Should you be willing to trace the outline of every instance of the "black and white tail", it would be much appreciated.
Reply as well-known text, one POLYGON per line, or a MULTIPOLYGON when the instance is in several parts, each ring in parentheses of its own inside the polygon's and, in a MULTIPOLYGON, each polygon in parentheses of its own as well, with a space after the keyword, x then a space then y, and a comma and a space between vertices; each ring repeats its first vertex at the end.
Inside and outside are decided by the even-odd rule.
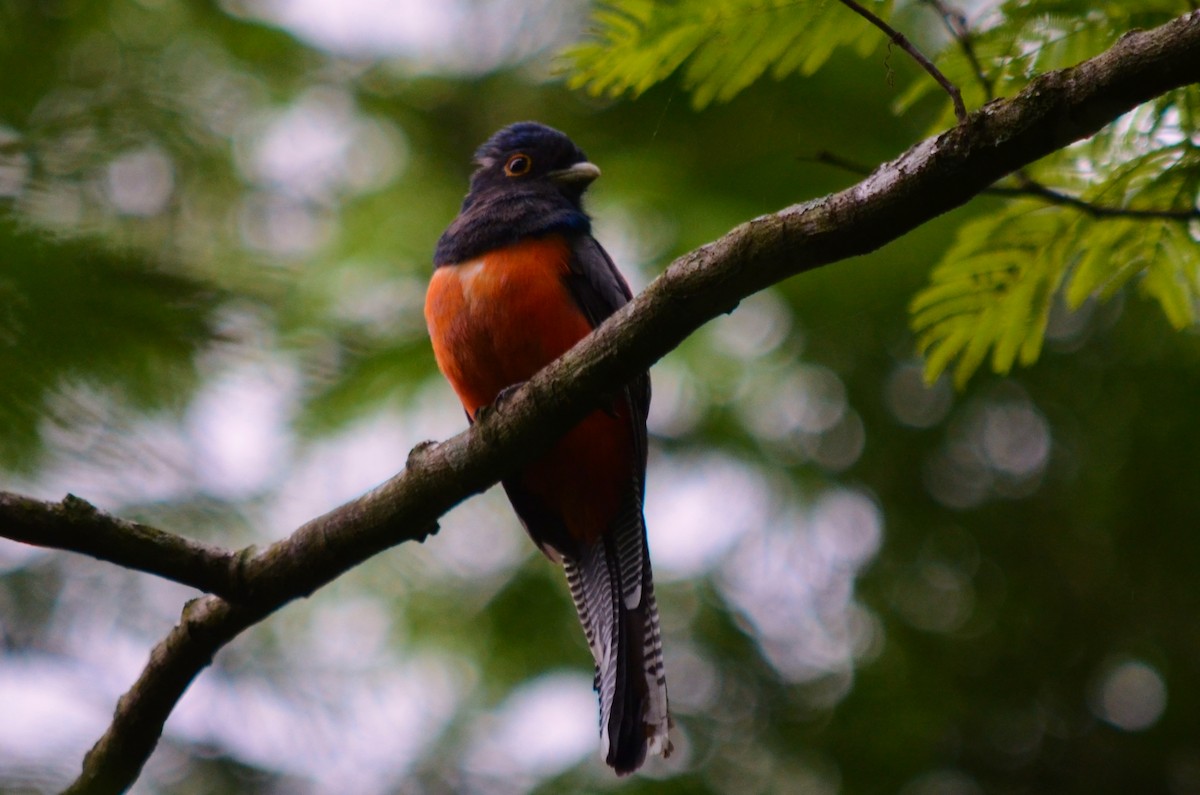
POLYGON ((599 693, 601 749, 607 763, 619 774, 629 774, 640 767, 648 754, 666 756, 672 751, 668 733, 670 722, 658 616, 644 526, 639 504, 604 538, 592 544, 581 544, 578 559, 564 558, 563 562, 571 593, 596 664, 595 689, 599 693))

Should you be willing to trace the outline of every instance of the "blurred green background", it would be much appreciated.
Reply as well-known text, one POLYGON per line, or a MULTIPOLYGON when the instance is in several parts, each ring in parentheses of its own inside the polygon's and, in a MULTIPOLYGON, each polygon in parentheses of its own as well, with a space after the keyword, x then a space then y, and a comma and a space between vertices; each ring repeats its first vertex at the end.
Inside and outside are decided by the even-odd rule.
MULTIPOLYGON (((792 279, 711 323, 656 366, 647 515, 658 583, 677 752, 620 781, 599 760, 590 658, 559 571, 535 553, 497 490, 455 509, 432 540, 387 552, 233 642, 185 695, 135 793, 638 793, 1200 793, 1200 537, 1197 533, 1200 355, 1195 328, 1176 333, 1157 307, 1135 294, 1052 314, 1041 361, 1006 378, 980 372, 963 390, 923 385, 906 307, 963 222, 1004 208, 986 196, 873 254, 792 279)), ((434 242, 462 200, 474 147, 502 124, 533 118, 567 131, 605 172, 587 196, 598 235, 638 290, 674 258, 748 218, 852 184, 856 176, 813 160, 823 150, 872 166, 903 151, 945 115, 944 99, 929 94, 897 115, 892 108, 921 76, 899 53, 838 51, 817 74, 758 81, 731 101, 698 111, 673 79, 634 99, 604 100, 564 88, 558 54, 587 31, 588 5, 566 1, 68 0, 0 3, 0 487, 53 500, 71 491, 111 511, 229 547, 267 543, 399 471, 412 444, 462 430, 462 411, 435 369, 420 310, 434 242)), ((154 643, 175 622, 189 589, 80 557, 0 541, 0 792, 52 793, 70 781, 154 643)), ((895 16, 917 40, 937 41, 939 20, 918 3, 895 16)))

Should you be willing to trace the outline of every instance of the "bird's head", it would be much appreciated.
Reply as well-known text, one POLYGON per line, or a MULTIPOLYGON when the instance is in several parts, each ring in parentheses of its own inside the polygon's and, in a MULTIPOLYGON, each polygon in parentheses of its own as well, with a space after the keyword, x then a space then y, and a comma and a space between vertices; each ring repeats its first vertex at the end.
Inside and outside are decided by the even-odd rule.
POLYGON ((471 194, 477 194, 516 189, 532 192, 553 191, 561 194, 577 207, 587 186, 601 174, 599 168, 588 161, 586 156, 564 133, 536 122, 519 122, 503 128, 491 136, 475 153, 476 170, 471 179, 471 194))

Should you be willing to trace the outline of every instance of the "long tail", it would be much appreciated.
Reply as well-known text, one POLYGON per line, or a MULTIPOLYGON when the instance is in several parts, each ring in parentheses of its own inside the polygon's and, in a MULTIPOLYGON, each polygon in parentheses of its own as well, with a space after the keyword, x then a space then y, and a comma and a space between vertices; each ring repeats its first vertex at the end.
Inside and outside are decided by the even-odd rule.
POLYGON ((601 541, 583 546, 578 560, 564 557, 564 565, 570 590, 596 664, 595 688, 599 694, 601 746, 606 762, 622 775, 640 768, 648 753, 666 756, 672 751, 668 733, 670 722, 657 608, 654 596, 651 566, 645 543, 645 532, 639 512, 636 521, 625 522, 601 541))

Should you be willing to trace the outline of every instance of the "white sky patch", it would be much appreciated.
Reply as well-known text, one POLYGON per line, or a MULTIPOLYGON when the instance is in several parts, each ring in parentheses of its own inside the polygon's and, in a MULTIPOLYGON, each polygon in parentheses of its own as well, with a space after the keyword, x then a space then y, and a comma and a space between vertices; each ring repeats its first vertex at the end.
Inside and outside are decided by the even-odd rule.
MULTIPOLYGON (((830 674, 849 675, 854 661, 872 647, 878 628, 872 616, 854 600, 854 582, 860 568, 875 556, 882 538, 882 514, 871 498, 854 490, 834 489, 822 496, 806 512, 797 507, 779 515, 761 532, 745 536, 727 557, 721 569, 720 588, 728 600, 747 620, 765 656, 783 675, 795 681, 808 681, 830 674)), ((831 693, 834 699, 844 690, 831 693)))
POLYGON ((995 470, 1018 477, 1026 477, 1040 472, 1046 465, 1049 455, 1051 442, 1049 424, 1029 401, 1015 401, 990 405, 985 410, 982 427, 978 432, 979 444, 987 460, 995 470))
POLYGON ((652 385, 653 396, 649 410, 648 425, 650 433, 657 436, 682 437, 692 431, 703 417, 707 401, 698 388, 696 380, 681 357, 669 355, 655 366, 652 385))
POLYGON ((771 373, 764 374, 760 382, 756 382, 736 407, 741 421, 754 433, 764 439, 783 440, 795 433, 818 434, 831 430, 843 419, 849 409, 844 385, 839 376, 828 368, 818 365, 804 364, 779 374, 771 373))
POLYGON ((487 788, 494 792, 523 791, 536 779, 556 774, 575 764, 586 754, 599 752, 599 733, 596 722, 597 704, 590 677, 573 673, 557 673, 541 677, 514 692, 495 712, 480 719, 476 724, 474 739, 465 754, 465 767, 473 773, 495 780, 502 786, 487 788))
POLYGON ((606 179, 603 175, 592 190, 596 192, 594 200, 591 190, 585 197, 585 208, 593 218, 593 232, 629 283, 634 294, 640 293, 652 279, 678 237, 678 229, 674 219, 657 212, 653 207, 623 204, 604 200, 606 179))
POLYGON ((246 194, 239 205, 236 220, 243 243, 250 249, 271 254, 280 258, 299 258, 318 250, 332 238, 334 231, 333 221, 328 211, 309 203, 260 190, 246 194))
POLYGON ((832 566, 855 571, 870 561, 879 550, 882 540, 882 514, 876 502, 858 492, 839 489, 827 492, 817 499, 811 510, 810 517, 812 524, 813 540, 823 559, 832 566))
POLYGON ((344 321, 369 327, 370 332, 385 338, 423 338, 428 334, 423 311, 428 278, 423 272, 421 277, 407 276, 389 273, 381 274, 378 269, 364 263, 347 262, 340 267, 335 277, 336 288, 331 297, 333 301, 331 312, 344 321))
POLYGON ((236 2, 226 2, 235 13, 242 12, 274 22, 317 46, 346 57, 402 59, 418 71, 458 73, 482 73, 562 45, 572 39, 579 26, 581 4, 559 0, 492 0, 486 4, 462 0, 442 0, 436 3, 414 0, 245 0, 236 2))
POLYGON ((334 4, 327 0, 263 0, 248 4, 253 11, 292 30, 298 35, 322 47, 341 54, 364 56, 406 55, 411 56, 448 49, 456 42, 462 28, 465 9, 461 2, 443 2, 431 3, 426 0, 340 0, 334 4))
POLYGON ((245 675, 232 679, 211 674, 204 675, 192 685, 167 723, 167 735, 192 742, 212 744, 244 762, 311 779, 317 792, 371 794, 392 792, 424 750, 436 738, 459 703, 458 665, 449 660, 429 657, 367 671, 360 670, 302 671, 302 676, 283 685, 245 675))
POLYGON ((357 598, 351 597, 336 601, 323 601, 314 605, 308 629, 306 659, 316 664, 347 671, 369 668, 389 661, 389 642, 392 625, 391 612, 383 600, 363 596, 357 598))
POLYGON ((419 435, 419 424, 412 416, 396 412, 377 412, 349 426, 337 434, 308 445, 292 464, 292 468, 272 503, 270 521, 275 533, 289 532, 313 517, 324 513, 382 483, 403 469, 410 450, 419 442, 430 437, 419 435))
POLYGON ((75 661, 46 655, 0 655, 0 701, 5 718, 0 721, 0 766, 10 771, 20 768, 37 770, 48 779, 59 778, 54 789, 64 786, 78 773, 79 760, 106 728, 111 718, 113 695, 96 682, 92 671, 75 661))
POLYGON ((314 89, 289 108, 268 121, 255 140, 249 168, 261 181, 287 188, 304 197, 319 198, 331 193, 340 181, 348 152, 353 140, 353 108, 349 96, 342 92, 325 89, 314 89))
POLYGON ((51 551, 0 538, 0 575, 28 566, 34 559, 55 553, 51 551))
POLYGON ((398 176, 407 162, 407 141, 395 126, 361 115, 348 92, 329 87, 318 87, 307 91, 290 107, 265 112, 248 120, 237 135, 235 152, 240 170, 261 184, 297 199, 327 203, 343 190, 362 191, 385 186, 398 176))
POLYGON ((541 555, 520 525, 514 511, 500 488, 494 488, 458 506, 439 520, 440 529, 437 535, 425 543, 422 551, 428 554, 430 579, 443 580, 446 573, 473 582, 476 589, 484 585, 482 578, 497 575, 503 577, 495 582, 496 588, 503 587, 509 573, 531 554, 541 555))
MULTIPOLYGON (((93 561, 79 561, 67 569, 63 589, 47 635, 47 645, 60 651, 60 655, 32 652, 0 654, 0 769, 28 768, 54 780, 47 791, 63 788, 78 774, 81 759, 109 725, 117 699, 130 686, 147 662, 152 641, 130 631, 126 623, 130 613, 140 612, 110 597, 114 586, 112 576, 98 577, 89 575, 113 567, 93 561)), ((165 632, 168 623, 154 630, 165 632)))
POLYGON ((128 502, 148 502, 173 499, 190 492, 194 485, 191 465, 192 449, 177 423, 166 417, 141 417, 115 398, 82 385, 65 385, 47 414, 52 416, 57 412, 81 418, 74 424, 65 427, 51 421, 43 422, 42 431, 47 448, 59 453, 32 481, 14 477, 8 485, 11 490, 41 499, 60 500, 68 493, 78 494, 102 509, 113 510, 128 502))
POLYGON ((907 426, 918 428, 930 428, 943 421, 953 405, 954 395, 947 378, 941 378, 931 386, 924 384, 923 369, 919 363, 909 362, 897 365, 890 374, 885 387, 885 396, 888 407, 897 420, 907 426))
POLYGON ((758 531, 769 521, 772 501, 770 490, 752 468, 730 457, 712 455, 691 460, 672 457, 654 459, 649 475, 645 509, 652 559, 656 576, 659 580, 691 579, 702 575, 720 562, 733 544, 749 531, 758 531))
POLYGON ((231 499, 246 498, 268 487, 285 468, 291 449, 288 425, 294 412, 299 378, 293 369, 278 359, 269 361, 236 365, 209 382, 190 406, 185 424, 195 452, 196 476, 206 489, 215 495, 231 499))

